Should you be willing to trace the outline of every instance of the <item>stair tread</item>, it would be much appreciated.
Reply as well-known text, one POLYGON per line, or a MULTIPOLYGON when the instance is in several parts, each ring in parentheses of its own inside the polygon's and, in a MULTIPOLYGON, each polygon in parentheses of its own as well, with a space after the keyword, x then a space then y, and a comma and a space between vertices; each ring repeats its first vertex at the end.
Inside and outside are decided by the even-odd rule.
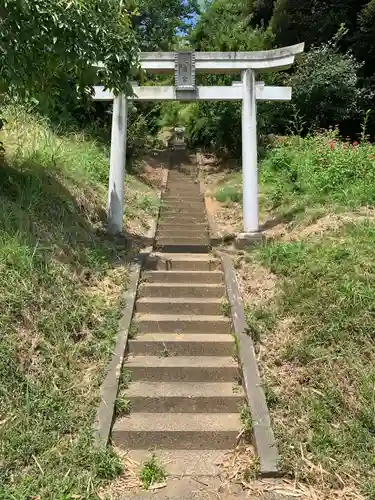
POLYGON ((200 283, 196 283, 190 284, 186 283, 182 283, 176 282, 178 283, 168 282, 169 283, 159 282, 161 283, 156 282, 148 283, 147 282, 141 285, 153 288, 169 288, 173 287, 180 288, 192 287, 203 288, 210 288, 214 289, 219 288, 223 289, 223 295, 225 289, 223 284, 217 283, 206 283, 208 284, 200 283))
POLYGON ((198 298, 192 297, 193 298, 185 297, 187 298, 154 297, 144 297, 137 300, 138 303, 146 303, 177 304, 186 304, 184 303, 200 304, 204 303, 211 304, 222 304, 222 298, 198 298))
MULTIPOLYGON (((229 450, 188 450, 184 449, 176 450, 172 450, 158 449, 155 454, 162 465, 165 469, 168 476, 216 476, 219 472, 219 465, 224 462, 230 452, 229 450)), ((151 458, 153 451, 143 450, 130 450, 129 457, 137 463, 143 464, 151 458)))
POLYGON ((205 271, 185 270, 187 271, 181 270, 150 270, 152 271, 147 271, 143 274, 146 275, 153 275, 157 276, 159 274, 160 276, 166 272, 171 275, 175 274, 190 275, 188 274, 195 275, 203 275, 205 276, 214 274, 215 275, 223 275, 223 272, 220 270, 205 271))
POLYGON ((129 416, 120 418, 114 423, 114 431, 139 432, 163 432, 167 433, 174 432, 210 432, 214 431, 218 432, 237 431, 241 429, 240 417, 238 413, 133 413, 129 416))
POLYGON ((178 220, 175 222, 168 222, 162 221, 164 222, 159 222, 159 227, 161 226, 164 230, 166 227, 170 228, 179 227, 179 226, 184 229, 186 228, 193 227, 202 229, 206 229, 209 225, 205 222, 182 222, 178 220))
POLYGON ((237 384, 226 382, 210 382, 206 383, 188 382, 163 382, 141 381, 132 382, 126 390, 126 397, 130 398, 133 397, 187 397, 185 398, 195 397, 216 398, 221 396, 224 397, 232 397, 237 398, 244 394, 243 389, 237 384))
MULTIPOLYGON (((209 242, 209 238, 208 235, 197 236, 197 235, 190 233, 188 236, 177 233, 165 234, 158 232, 156 238, 157 241, 175 241, 177 242, 182 241, 186 244, 191 243, 189 244, 193 245, 197 242, 209 242)), ((199 234, 199 232, 196 233, 199 234)))
POLYGON ((207 284, 212 283, 221 284, 223 281, 223 272, 220 270, 207 271, 199 270, 201 271, 172 269, 171 270, 161 269, 163 270, 147 270, 142 275, 143 282, 156 282, 165 281, 169 283, 173 283, 178 282, 186 284, 191 284, 200 283, 207 284))
POLYGON ((213 315, 195 315, 157 314, 142 314, 136 313, 135 317, 136 320, 153 321, 157 322, 160 321, 180 321, 184 322, 195 321, 200 322, 198 321, 206 322, 211 321, 216 323, 218 322, 227 323, 231 322, 229 318, 223 316, 213 315))
POLYGON ((129 355, 125 366, 130 370, 134 367, 159 367, 163 368, 174 367, 187 367, 191 368, 204 367, 216 367, 231 366, 229 367, 237 366, 237 362, 232 357, 226 356, 177 356, 165 357, 134 355, 129 355))
POLYGON ((138 334, 136 338, 129 340, 129 342, 178 342, 183 342, 181 343, 190 342, 202 343, 207 342, 216 342, 218 343, 223 342, 231 344, 233 343, 233 338, 228 334, 216 334, 214 337, 211 333, 209 334, 204 334, 194 333, 190 334, 184 333, 179 334, 157 333, 146 333, 142 334, 138 334))
POLYGON ((182 261, 186 260, 191 261, 191 260, 195 261, 197 260, 210 261, 221 262, 216 258, 211 255, 205 254, 195 254, 177 255, 172 253, 160 252, 153 252, 151 253, 150 253, 149 257, 155 257, 164 258, 167 260, 182 260, 182 261))

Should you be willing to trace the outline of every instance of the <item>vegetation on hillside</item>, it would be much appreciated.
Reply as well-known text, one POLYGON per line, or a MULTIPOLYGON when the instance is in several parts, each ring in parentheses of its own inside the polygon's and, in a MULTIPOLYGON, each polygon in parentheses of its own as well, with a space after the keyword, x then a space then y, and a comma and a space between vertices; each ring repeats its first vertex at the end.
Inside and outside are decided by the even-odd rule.
MULTIPOLYGON (((374 197, 375 147, 365 139, 353 144, 339 139, 337 130, 303 138, 298 136, 281 137, 269 148, 261 165, 261 212, 268 240, 238 258, 236 267, 246 303, 249 331, 257 345, 267 398, 282 457, 282 468, 286 473, 318 490, 318 498, 334 498, 335 491, 345 498, 358 498, 359 492, 366 498, 375 500, 374 439, 374 406, 375 354, 373 328, 375 300, 373 256, 375 252, 374 197)), ((230 173, 216 188, 216 199, 227 206, 227 212, 237 220, 242 191, 241 176, 230 173)))
MULTIPOLYGON (((7 499, 41 498, 46 499, 95 498, 95 490, 100 481, 114 476, 120 469, 119 461, 111 451, 97 452, 92 448, 92 429, 103 373, 113 347, 121 303, 121 294, 127 285, 128 264, 142 240, 130 235, 113 240, 107 237, 104 229, 108 168, 108 150, 81 134, 58 136, 52 132, 45 120, 29 115, 20 107, 6 109, 7 123, 2 133, 6 154, 0 163, 0 327, 2 334, 0 340, 0 498, 7 499)), ((127 180, 129 209, 124 221, 129 225, 128 217, 142 219, 145 223, 155 212, 156 197, 152 190, 129 176, 127 180)))

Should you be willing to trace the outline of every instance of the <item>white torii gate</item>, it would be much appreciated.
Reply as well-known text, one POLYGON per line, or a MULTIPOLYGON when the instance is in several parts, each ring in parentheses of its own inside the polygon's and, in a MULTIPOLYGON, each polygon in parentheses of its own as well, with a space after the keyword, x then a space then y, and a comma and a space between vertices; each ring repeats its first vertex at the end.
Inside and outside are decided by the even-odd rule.
POLYGON ((289 68, 293 63, 296 56, 304 51, 304 43, 267 51, 245 52, 201 52, 189 53, 157 52, 140 54, 140 65, 142 69, 154 73, 175 72, 177 86, 143 86, 133 85, 134 96, 128 98, 124 94, 116 95, 100 86, 95 87, 94 100, 105 101, 113 101, 109 183, 108 198, 108 230, 113 233, 120 233, 123 228, 124 188, 126 149, 128 100, 162 101, 167 100, 194 101, 195 100, 222 101, 242 100, 242 162, 243 184, 243 216, 244 232, 237 237, 243 240, 250 240, 259 237, 257 143, 256 100, 287 101, 291 99, 291 87, 265 86, 263 82, 255 82, 255 71, 276 71, 289 68), (202 73, 241 74, 241 82, 234 82, 232 86, 195 86, 195 71, 202 73), (185 61, 184 75, 179 74, 179 68, 186 54, 190 54, 185 61))

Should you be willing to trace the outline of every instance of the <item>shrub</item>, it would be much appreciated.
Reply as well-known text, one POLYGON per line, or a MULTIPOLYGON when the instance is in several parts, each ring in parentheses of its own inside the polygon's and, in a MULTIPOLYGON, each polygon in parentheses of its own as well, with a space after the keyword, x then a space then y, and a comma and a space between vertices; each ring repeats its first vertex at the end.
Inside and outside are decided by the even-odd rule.
POLYGON ((337 131, 310 135, 305 138, 296 136, 288 138, 280 138, 279 143, 270 151, 263 164, 261 172, 261 178, 267 189, 273 204, 277 205, 296 194, 305 196, 313 201, 320 202, 331 201, 345 204, 352 207, 363 205, 373 205, 375 201, 375 148, 370 142, 352 143, 339 140, 337 131))
POLYGON ((324 44, 309 50, 299 61, 296 71, 287 82, 293 87, 293 102, 306 122, 307 126, 315 128, 320 127, 327 127, 349 119, 360 117, 359 111, 366 97, 366 90, 358 88, 357 72, 362 66, 351 53, 342 54, 336 51, 333 44, 324 44))

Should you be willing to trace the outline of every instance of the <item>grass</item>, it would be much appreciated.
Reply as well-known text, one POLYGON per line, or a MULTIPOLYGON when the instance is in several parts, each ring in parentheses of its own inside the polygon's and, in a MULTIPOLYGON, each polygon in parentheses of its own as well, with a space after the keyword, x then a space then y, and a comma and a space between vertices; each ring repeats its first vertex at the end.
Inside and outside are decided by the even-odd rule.
MULTIPOLYGON (((0 347, 0 498, 6 500, 33 498, 52 499, 97 498, 96 491, 101 482, 114 477, 121 469, 120 462, 112 451, 99 452, 92 447, 92 426, 99 398, 98 390, 114 343, 121 305, 121 293, 127 283, 129 259, 136 253, 137 240, 131 246, 128 239, 107 237, 103 227, 108 169, 108 151, 83 135, 56 136, 45 121, 29 115, 21 108, 9 108, 6 113, 8 122, 2 134, 6 155, 0 167, 0 347)), ((147 196, 153 199, 154 194, 134 179, 130 179, 130 188, 135 190, 127 199, 133 215, 129 223, 148 217, 150 205, 138 202, 147 196)))
POLYGON ((215 197, 218 202, 225 203, 242 202, 241 174, 235 173, 237 174, 230 175, 228 179, 224 182, 219 185, 215 193, 215 197))
POLYGON ((165 480, 166 476, 165 471, 157 459, 155 455, 153 455, 150 460, 143 464, 140 473, 140 479, 142 484, 145 489, 149 489, 153 485, 161 482, 165 480))
POLYGON ((251 442, 252 433, 253 429, 253 425, 251 412, 249 408, 245 403, 241 408, 240 413, 240 418, 244 434, 245 439, 249 442, 251 442))
POLYGON ((231 309, 230 304, 227 298, 225 297, 223 297, 221 303, 221 313, 226 317, 230 317, 231 313, 231 309))
MULTIPOLYGON (((371 216, 375 203, 375 147, 366 141, 356 144, 340 141, 335 132, 303 138, 295 137, 283 138, 266 156, 261 166, 261 211, 263 218, 279 216, 286 230, 265 243, 254 248, 240 262, 238 273, 247 260, 278 276, 274 294, 260 303, 257 296, 252 304, 250 295, 246 310, 249 332, 260 346, 260 362, 266 396, 281 453, 283 470, 288 475, 304 481, 317 490, 318 498, 334 498, 337 490, 346 498, 375 499, 375 338, 374 330, 375 308, 375 224, 371 216), (304 228, 314 225, 324 216, 328 219, 321 232, 303 232, 304 228), (330 228, 330 216, 343 212, 351 216, 330 228), (359 216, 366 210, 370 217, 359 216)), ((218 189, 219 199, 227 183, 235 185, 236 173, 218 189)), ((223 201, 236 200, 236 196, 223 196, 223 201)))
POLYGON ((130 415, 131 411, 131 401, 129 401, 125 396, 121 396, 117 398, 116 403, 116 415, 120 417, 130 415))
MULTIPOLYGON (((374 332, 375 298, 375 268, 373 262, 375 246, 375 225, 370 221, 345 226, 337 231, 326 234, 324 240, 287 243, 276 242, 262 248, 257 255, 260 261, 279 276, 280 290, 273 307, 279 321, 289 317, 293 317, 293 327, 275 349, 276 357, 265 362, 267 383, 274 393, 272 409, 275 429, 281 447, 285 470, 297 472, 299 476, 309 482, 317 481, 316 472, 305 465, 303 457, 308 457, 311 462, 325 471, 325 487, 337 487, 338 475, 346 484, 356 480, 367 498, 375 498, 375 471, 374 467, 375 431, 375 355, 374 332), (286 370, 289 374, 285 380, 281 380, 280 373, 286 370)), ((275 335, 271 327, 267 333, 270 339, 275 335)))
POLYGON ((137 336, 139 332, 139 327, 136 322, 132 322, 130 325, 128 333, 128 338, 131 340, 135 339, 137 336))

